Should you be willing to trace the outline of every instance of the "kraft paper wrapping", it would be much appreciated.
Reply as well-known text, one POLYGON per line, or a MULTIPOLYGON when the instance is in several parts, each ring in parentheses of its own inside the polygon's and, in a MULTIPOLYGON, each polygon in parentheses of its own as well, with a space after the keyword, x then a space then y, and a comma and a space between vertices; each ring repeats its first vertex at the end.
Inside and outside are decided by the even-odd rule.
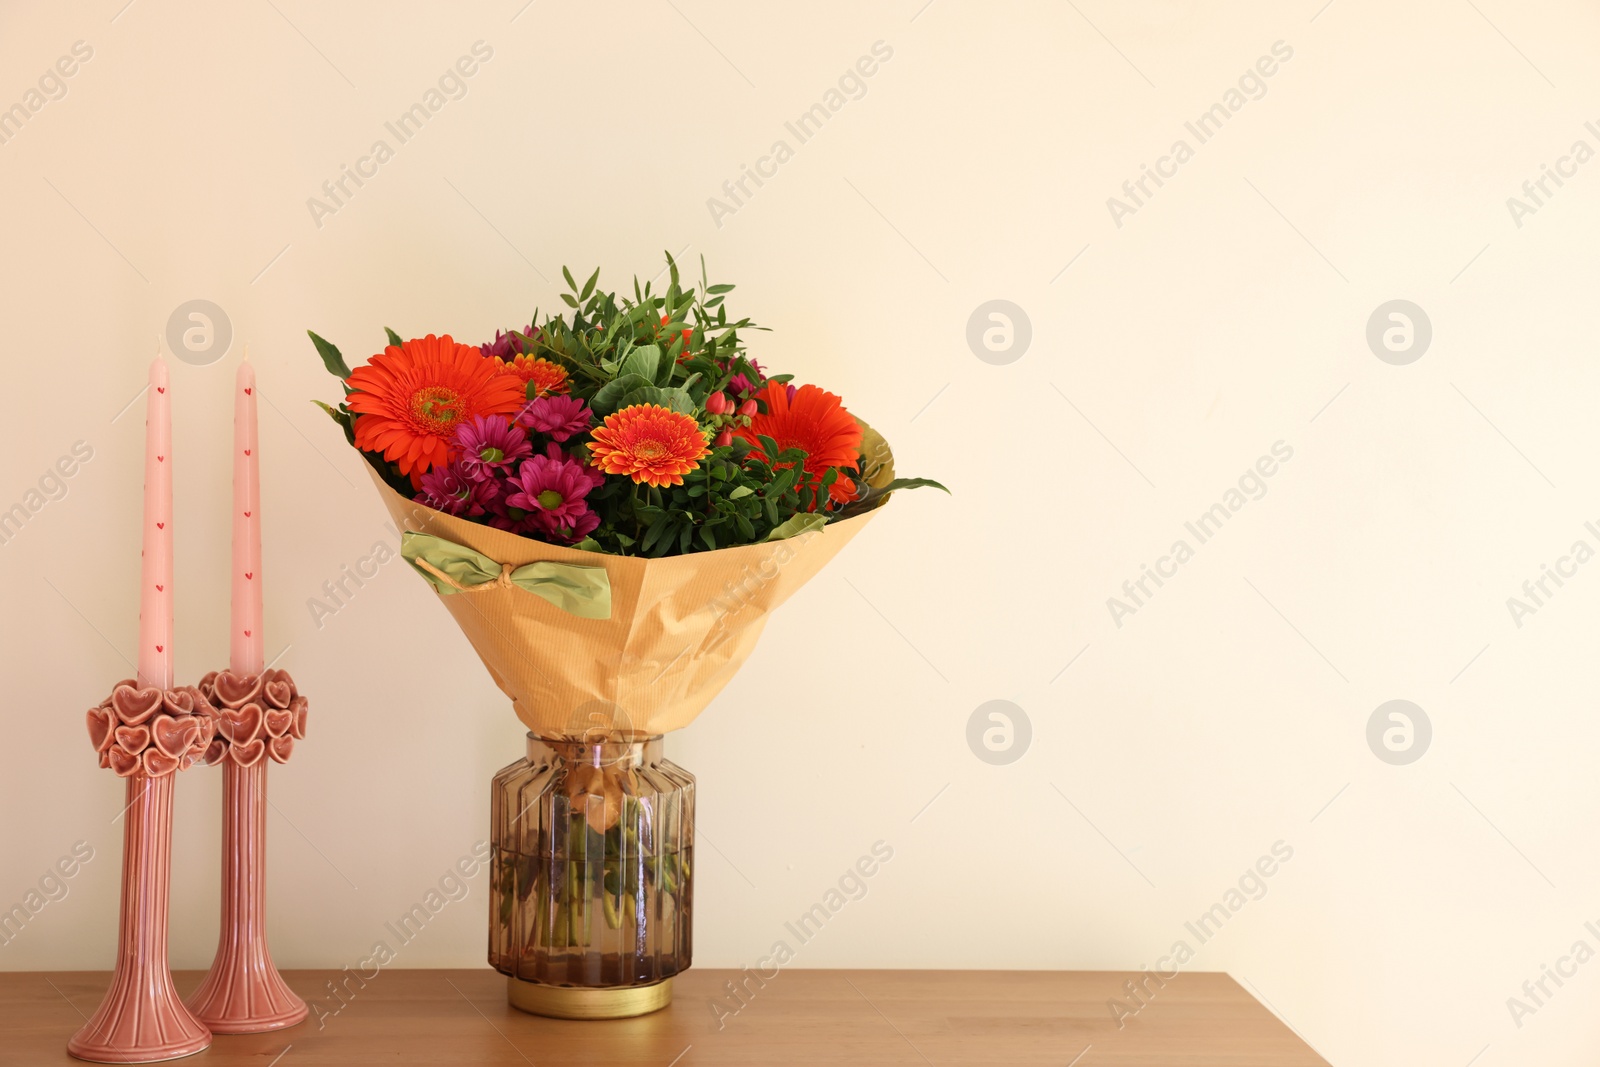
MULTIPOLYGON (((521 720, 539 737, 561 738, 650 736, 686 727, 724 687, 753 651, 770 613, 833 558, 876 514, 871 511, 786 540, 652 559, 608 555, 544 543, 443 513, 398 495, 368 465, 368 472, 398 527, 440 537, 516 567, 543 560, 606 569, 612 591, 609 619, 582 619, 523 589, 501 585, 437 598, 449 610, 521 720)), ((892 460, 867 479, 881 486, 892 476, 892 460)), ((881 456, 888 453, 880 437, 866 431, 881 456)), ((420 576, 415 582, 421 592, 430 588, 420 576)))

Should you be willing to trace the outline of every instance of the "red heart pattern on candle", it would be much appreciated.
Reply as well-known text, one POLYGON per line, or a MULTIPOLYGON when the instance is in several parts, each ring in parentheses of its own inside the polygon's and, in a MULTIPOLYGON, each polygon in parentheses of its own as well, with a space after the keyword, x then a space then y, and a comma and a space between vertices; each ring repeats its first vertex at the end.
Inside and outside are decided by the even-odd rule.
POLYGON ((263 710, 259 704, 249 703, 238 709, 229 708, 222 711, 218 724, 219 734, 235 746, 243 745, 257 739, 263 724, 263 710))
POLYGON ((252 513, 251 511, 244 511, 243 513, 244 517, 249 518, 251 517, 252 513))
POLYGON ((289 736, 273 737, 268 743, 268 752, 272 760, 279 763, 286 763, 292 753, 295 742, 293 738, 289 736))
POLYGON ((164 462, 164 455, 157 455, 158 462, 164 462))
POLYGON ((156 522, 158 529, 164 529, 164 522, 156 522))
POLYGON ((245 572, 245 576, 247 580, 253 579, 253 572, 245 572))
POLYGON ((230 750, 230 758, 238 765, 242 767, 249 767, 260 761, 265 752, 265 742, 259 738, 243 745, 233 745, 230 750))
POLYGON ((120 726, 115 730, 116 744, 131 754, 141 753, 150 743, 151 733, 149 726, 120 726))
POLYGON ((158 643, 155 647, 157 652, 160 653, 164 652, 164 646, 158 643))
POLYGON ((253 450, 247 449, 243 451, 245 456, 250 456, 253 450))
POLYGON ((160 708, 162 701, 162 690, 153 687, 140 689, 124 684, 113 690, 111 701, 111 705, 121 723, 128 725, 138 725, 144 723, 160 708))
POLYGON ((165 387, 159 386, 157 387, 158 393, 163 394, 166 392, 165 387))
POLYGON ((253 391, 253 387, 247 387, 244 391, 246 395, 251 395, 253 391))
POLYGON ((158 592, 164 591, 164 586, 161 584, 156 584, 155 588, 159 591, 158 592))
POLYGON ((270 709, 265 712, 264 722, 267 734, 272 738, 281 738, 291 729, 294 718, 293 713, 286 709, 270 709))

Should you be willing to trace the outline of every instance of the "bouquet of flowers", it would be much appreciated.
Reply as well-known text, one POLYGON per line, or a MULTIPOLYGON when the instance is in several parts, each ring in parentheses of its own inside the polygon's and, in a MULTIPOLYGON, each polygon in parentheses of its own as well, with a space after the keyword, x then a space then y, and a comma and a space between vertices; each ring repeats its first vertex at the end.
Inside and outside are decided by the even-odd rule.
POLYGON ((598 270, 580 286, 565 268, 567 314, 544 316, 475 347, 436 334, 407 340, 388 329, 388 346, 352 372, 334 344, 310 334, 327 368, 344 382, 345 398, 336 407, 319 403, 364 457, 397 524, 409 531, 402 553, 438 590, 521 717, 542 737, 584 735, 597 725, 655 735, 688 724, 747 657, 768 612, 830 559, 894 490, 939 483, 895 476, 889 446, 832 393, 768 371, 744 349, 752 321, 731 319, 723 302, 733 285, 684 286, 669 256, 670 284, 660 293, 635 279, 632 298, 597 289, 598 270), (537 597, 514 595, 517 583, 537 597))
POLYGON ((753 322, 731 318, 723 302, 733 285, 684 286, 669 255, 669 285, 661 292, 635 279, 631 297, 598 289, 598 270, 580 286, 567 270, 566 310, 472 347, 440 334, 405 340, 390 329, 386 348, 352 371, 334 344, 310 334, 327 368, 344 383, 341 403, 321 405, 360 453, 402 536, 402 556, 433 586, 541 748, 496 777, 493 963, 511 976, 551 988, 657 983, 686 965, 693 779, 660 757, 659 735, 689 725, 751 653, 768 614, 836 554, 895 490, 938 483, 895 477, 889 446, 830 391, 767 371, 744 347, 753 322))

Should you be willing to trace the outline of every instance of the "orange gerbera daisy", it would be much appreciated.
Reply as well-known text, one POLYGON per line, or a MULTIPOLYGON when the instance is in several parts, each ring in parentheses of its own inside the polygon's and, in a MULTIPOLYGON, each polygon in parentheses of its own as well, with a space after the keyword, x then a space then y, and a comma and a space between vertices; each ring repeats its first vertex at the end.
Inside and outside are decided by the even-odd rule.
POLYGON ((814 385, 804 385, 795 389, 785 383, 771 382, 754 397, 764 403, 766 413, 754 415, 749 426, 736 428, 733 433, 761 449, 760 436, 775 439, 779 451, 797 447, 807 453, 803 467, 815 485, 829 468, 842 468, 830 491, 830 499, 836 505, 846 503, 856 496, 855 482, 845 474, 844 468, 854 468, 859 460, 862 431, 855 419, 842 405, 841 398, 814 385))
POLYGON ((677 412, 656 404, 639 404, 625 408, 606 417, 602 425, 592 431, 589 448, 594 466, 608 474, 627 475, 635 482, 658 487, 683 484, 683 475, 697 468, 699 459, 709 454, 706 436, 693 416, 677 412))
POLYGON ((535 396, 543 396, 568 393, 570 385, 567 371, 557 363, 537 356, 517 355, 512 361, 496 358, 501 373, 514 376, 524 384, 524 390, 529 382, 535 386, 535 396))
POLYGON ((381 452, 386 459, 397 463, 402 473, 416 476, 449 459, 449 439, 458 424, 476 415, 514 414, 525 401, 517 379, 497 373, 494 362, 485 358, 477 348, 455 343, 450 336, 429 336, 389 347, 352 372, 346 382, 352 391, 346 403, 354 414, 355 446, 365 451, 381 452))

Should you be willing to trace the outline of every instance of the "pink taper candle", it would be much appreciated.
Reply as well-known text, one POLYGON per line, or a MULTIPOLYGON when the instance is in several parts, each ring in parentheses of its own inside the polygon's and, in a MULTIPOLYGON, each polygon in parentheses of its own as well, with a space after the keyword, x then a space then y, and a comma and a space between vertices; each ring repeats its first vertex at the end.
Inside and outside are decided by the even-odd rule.
POLYGON ((256 675, 264 669, 263 608, 261 568, 260 501, 257 410, 254 369, 247 358, 238 368, 235 384, 232 543, 232 576, 230 668, 236 674, 256 675))
POLYGON ((146 444, 139 631, 138 673, 142 685, 165 689, 173 686, 173 564, 171 414, 168 367, 159 356, 151 364, 147 400, 146 444))
MULTIPOLYGON (((260 1033, 295 1025, 307 1017, 308 1007, 286 984, 271 961, 266 932, 265 878, 268 759, 261 758, 247 767, 225 756, 222 770, 224 778, 221 933, 213 966, 186 1004, 214 1032, 234 1034, 260 1033)), ((235 389, 232 542, 230 672, 239 675, 259 675, 264 669, 258 434, 255 373, 247 357, 237 371, 235 389)))
MULTIPOLYGON (((176 772, 153 778, 141 770, 126 779, 121 907, 116 965, 111 984, 98 1009, 68 1042, 68 1052, 79 1059, 110 1063, 143 1063, 189 1056, 210 1046, 213 1034, 180 1001, 169 970, 167 945, 173 798, 176 772)), ((168 689, 173 686, 173 566, 171 416, 168 369, 159 357, 151 364, 147 403, 145 489, 143 518, 138 667, 141 686, 168 689)))

